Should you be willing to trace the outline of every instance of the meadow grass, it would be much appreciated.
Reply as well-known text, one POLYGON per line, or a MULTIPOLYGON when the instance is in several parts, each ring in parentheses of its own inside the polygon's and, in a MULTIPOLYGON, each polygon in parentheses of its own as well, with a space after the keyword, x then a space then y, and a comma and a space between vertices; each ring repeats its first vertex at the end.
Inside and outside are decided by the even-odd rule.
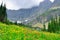
POLYGON ((22 27, 24 26, 11 25, 7 25, 3 23, 0 23, 0 40, 60 40, 60 34, 51 33, 47 32, 41 32, 34 30, 32 30, 28 28, 22 27))

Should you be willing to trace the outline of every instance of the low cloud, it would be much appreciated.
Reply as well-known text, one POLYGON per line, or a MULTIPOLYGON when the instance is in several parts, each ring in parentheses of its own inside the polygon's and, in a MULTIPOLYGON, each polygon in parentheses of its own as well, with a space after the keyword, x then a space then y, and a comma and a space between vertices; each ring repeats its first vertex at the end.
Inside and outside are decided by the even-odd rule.
MULTIPOLYGON (((15 10, 23 8, 30 8, 34 6, 38 6, 40 3, 41 2, 45 0, 0 0, 0 2, 4 1, 2 2, 6 3, 7 8, 10 9, 15 10)), ((54 0, 50 0, 52 1, 54 0)))
POLYGON ((26 8, 31 8, 29 7, 40 5, 38 4, 44 0, 6 0, 5 3, 6 1, 6 5, 8 9, 15 9, 26 8))

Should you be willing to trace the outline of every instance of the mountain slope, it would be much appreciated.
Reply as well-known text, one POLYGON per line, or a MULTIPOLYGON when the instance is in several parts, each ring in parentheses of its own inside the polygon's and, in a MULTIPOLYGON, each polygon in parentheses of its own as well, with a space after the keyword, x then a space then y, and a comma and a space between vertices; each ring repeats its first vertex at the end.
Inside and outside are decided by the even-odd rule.
POLYGON ((34 21, 30 24, 32 24, 32 25, 36 23, 34 20, 38 21, 35 19, 40 15, 42 14, 50 8, 51 8, 52 4, 53 3, 49 0, 43 0, 45 1, 41 2, 37 10, 35 10, 37 11, 33 13, 35 14, 33 14, 28 18, 26 19, 30 21, 24 23, 30 23, 32 21, 34 21))
POLYGON ((55 16, 60 15, 60 1, 59 3, 60 0, 55 0, 50 9, 43 14, 41 15, 47 18, 47 21, 51 19, 53 17, 57 17, 55 16))
POLYGON ((30 15, 34 14, 32 13, 36 11, 38 7, 34 7, 29 9, 25 9, 15 10, 7 10, 7 14, 9 19, 12 20, 16 21, 17 20, 24 20, 26 18, 30 17, 30 15))
POLYGON ((52 6, 53 7, 60 7, 60 0, 55 0, 52 6))
POLYGON ((39 23, 40 23, 44 24, 50 21, 53 16, 54 18, 58 15, 60 15, 60 0, 55 0, 53 4, 51 6, 51 8, 50 8, 41 15, 38 16, 35 20, 34 22, 34 19, 32 23, 33 25, 39 23), (37 21, 37 22, 36 23, 36 21, 37 21))
POLYGON ((27 28, 23 28, 21 25, 20 27, 15 25, 8 25, 1 23, 0 24, 0 40, 60 40, 60 35, 58 34, 51 33, 45 32, 41 32, 34 30, 29 29, 27 28))
POLYGON ((8 18, 11 20, 15 20, 13 21, 21 20, 19 21, 23 20, 22 21, 28 20, 28 22, 32 21, 34 19, 39 15, 43 13, 51 7, 52 3, 52 2, 48 0, 43 0, 45 1, 41 2, 39 6, 28 9, 24 9, 16 10, 7 10, 8 18), (42 10, 43 10, 43 11, 42 12, 42 10))

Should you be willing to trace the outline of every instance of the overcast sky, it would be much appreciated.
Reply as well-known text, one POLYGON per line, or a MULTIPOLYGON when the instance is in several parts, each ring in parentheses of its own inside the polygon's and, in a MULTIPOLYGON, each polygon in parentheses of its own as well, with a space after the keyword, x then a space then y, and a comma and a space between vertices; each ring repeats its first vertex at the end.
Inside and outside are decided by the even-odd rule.
MULTIPOLYGON (((34 6, 38 6, 40 3, 41 2, 45 0, 0 0, 0 5, 2 1, 6 3, 7 8, 10 9, 15 10, 23 8, 29 8, 34 6)), ((55 0, 49 0, 53 2, 55 0)))

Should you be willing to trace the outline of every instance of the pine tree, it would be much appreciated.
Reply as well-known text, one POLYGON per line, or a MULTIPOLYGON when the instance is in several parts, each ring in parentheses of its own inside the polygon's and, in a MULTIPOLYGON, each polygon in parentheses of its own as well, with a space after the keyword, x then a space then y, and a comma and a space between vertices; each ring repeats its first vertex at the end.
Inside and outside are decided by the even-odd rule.
POLYGON ((48 23, 48 31, 50 32, 54 32, 55 33, 60 31, 60 15, 59 17, 59 21, 57 16, 54 20, 54 17, 51 21, 51 22, 48 23))
POLYGON ((60 15, 59 17, 59 32, 60 30, 60 15))
POLYGON ((3 12, 4 18, 5 23, 7 20, 7 15, 6 10, 6 6, 5 3, 3 8, 4 8, 3 12))
POLYGON ((45 24, 43 25, 44 27, 43 31, 46 31, 46 28, 45 24))
POLYGON ((3 7, 1 3, 0 10, 0 20, 1 22, 3 20, 2 15, 3 17, 2 13, 2 9, 3 7))
POLYGON ((51 32, 51 26, 49 21, 48 26, 48 32, 51 32))
POLYGON ((6 22, 7 18, 6 7, 6 5, 3 6, 3 2, 0 7, 0 22, 6 22))

